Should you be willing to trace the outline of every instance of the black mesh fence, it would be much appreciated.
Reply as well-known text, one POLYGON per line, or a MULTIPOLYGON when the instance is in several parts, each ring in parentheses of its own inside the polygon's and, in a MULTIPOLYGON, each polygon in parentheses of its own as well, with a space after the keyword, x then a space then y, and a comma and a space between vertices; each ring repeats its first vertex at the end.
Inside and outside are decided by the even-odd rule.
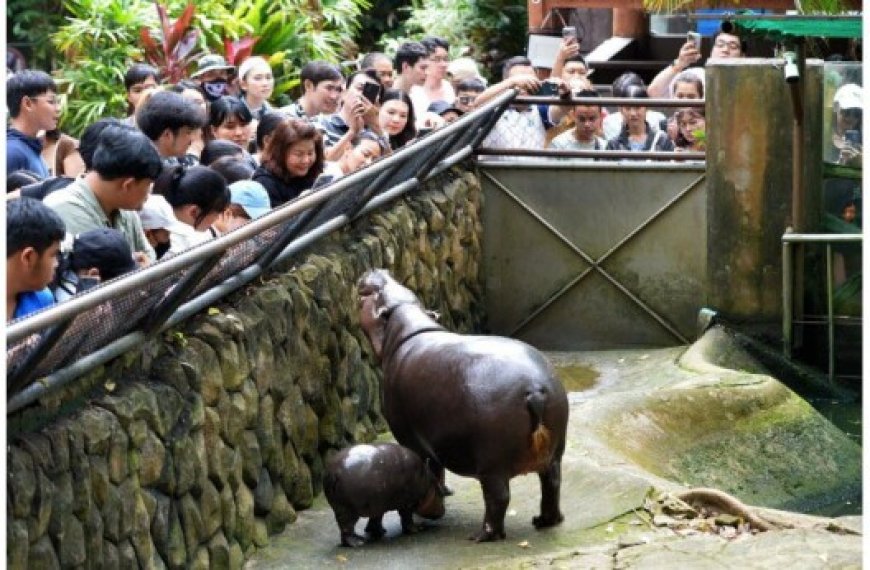
MULTIPOLYGON (((470 114, 352 175, 313 192, 310 208, 285 217, 252 235, 242 227, 214 241, 200 244, 182 255, 191 262, 172 270, 167 263, 178 265, 181 258, 165 260, 101 285, 67 301, 7 324, 7 385, 10 397, 27 387, 27 399, 34 400, 42 390, 52 390, 51 378, 33 391, 33 380, 49 376, 139 330, 158 330, 161 323, 153 320, 162 316, 163 322, 181 302, 192 300, 256 263, 271 249, 284 249, 288 242, 339 216, 353 217, 374 197, 421 174, 428 174, 432 167, 480 138, 470 135, 487 132, 498 115, 492 111, 501 107, 513 94, 509 93, 476 112, 470 114), (175 290, 199 264, 216 256, 220 258, 189 291, 169 306, 169 315, 164 315, 175 290), (67 326, 60 335, 52 335, 52 329, 67 326), (104 289, 114 285, 111 295, 104 289)), ((16 408, 25 405, 15 400, 16 408)))

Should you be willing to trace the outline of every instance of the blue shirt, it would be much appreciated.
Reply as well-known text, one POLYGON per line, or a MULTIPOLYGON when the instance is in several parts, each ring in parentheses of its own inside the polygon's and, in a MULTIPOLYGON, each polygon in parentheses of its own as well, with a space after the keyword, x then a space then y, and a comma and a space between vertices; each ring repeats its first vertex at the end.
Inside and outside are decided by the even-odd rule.
POLYGON ((29 170, 45 178, 49 176, 48 169, 41 157, 42 144, 37 138, 28 136, 10 127, 7 131, 6 141, 7 175, 13 172, 23 170, 29 170))
POLYGON ((48 287, 41 290, 21 293, 18 295, 16 307, 13 315, 13 319, 17 319, 38 311, 44 308, 55 304, 55 299, 48 287))

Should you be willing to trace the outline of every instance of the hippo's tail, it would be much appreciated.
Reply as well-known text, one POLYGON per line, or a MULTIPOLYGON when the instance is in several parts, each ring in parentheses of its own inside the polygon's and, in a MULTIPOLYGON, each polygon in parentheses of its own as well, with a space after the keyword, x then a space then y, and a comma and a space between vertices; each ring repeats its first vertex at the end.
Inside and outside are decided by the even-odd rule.
POLYGON ((549 465, 552 454, 552 437, 551 430, 546 427, 543 422, 543 413, 547 398, 546 394, 539 390, 528 393, 526 399, 532 422, 532 430, 530 446, 530 461, 535 467, 529 471, 538 471, 545 466, 549 465))

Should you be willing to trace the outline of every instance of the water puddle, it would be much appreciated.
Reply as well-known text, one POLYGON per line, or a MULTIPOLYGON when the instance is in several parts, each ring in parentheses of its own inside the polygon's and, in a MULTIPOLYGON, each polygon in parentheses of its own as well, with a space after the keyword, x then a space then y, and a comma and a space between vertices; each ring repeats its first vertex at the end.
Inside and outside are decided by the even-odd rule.
POLYGON ((567 392, 580 392, 588 390, 594 387, 600 375, 598 371, 593 368, 586 366, 573 364, 569 365, 556 366, 557 374, 561 381, 567 392))

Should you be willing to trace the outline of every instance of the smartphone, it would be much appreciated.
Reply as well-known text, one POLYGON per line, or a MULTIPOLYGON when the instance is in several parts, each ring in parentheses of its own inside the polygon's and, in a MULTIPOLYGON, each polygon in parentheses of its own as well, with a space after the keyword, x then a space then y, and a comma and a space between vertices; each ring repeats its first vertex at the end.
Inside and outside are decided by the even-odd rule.
POLYGON ((845 141, 854 146, 861 146, 861 135, 860 131, 851 129, 845 131, 844 135, 845 141))
POLYGON ((690 41, 694 43, 696 49, 699 51, 701 50, 701 36, 699 33, 690 31, 691 32, 687 32, 687 41, 690 41))
POLYGON ((368 82, 363 85, 363 89, 362 93, 364 97, 372 103, 377 104, 381 94, 381 86, 372 82, 368 82))
POLYGON ((541 86, 536 95, 541 96, 554 96, 558 94, 558 89, 557 84, 551 81, 546 80, 541 83, 541 86))
POLYGON ((562 34, 563 38, 572 37, 576 39, 578 38, 577 33, 576 27, 572 26, 567 26, 562 28, 562 34))

